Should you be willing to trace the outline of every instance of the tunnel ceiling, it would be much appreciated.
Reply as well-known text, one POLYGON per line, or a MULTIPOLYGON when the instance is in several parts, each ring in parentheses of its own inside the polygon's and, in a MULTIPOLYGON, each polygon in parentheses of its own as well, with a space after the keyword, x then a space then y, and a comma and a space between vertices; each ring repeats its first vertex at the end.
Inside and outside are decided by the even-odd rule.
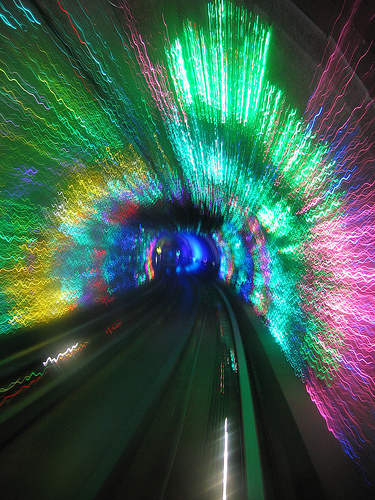
POLYGON ((262 320, 348 455, 352 456, 367 478, 374 477, 375 360, 374 355, 375 295, 374 268, 375 141, 374 74, 374 7, 370 0, 341 2, 309 2, 281 0, 189 2, 177 1, 16 0, 0 3, 0 215, 0 334, 29 328, 94 303, 109 304, 115 295, 154 279, 154 248, 163 231, 207 232, 220 255, 219 277, 242 297, 262 320))
POLYGON ((171 231, 186 230, 198 230, 204 233, 210 233, 220 228, 224 221, 224 217, 212 214, 208 208, 204 206, 200 208, 196 207, 190 199, 185 198, 180 201, 160 202, 151 208, 139 208, 131 221, 132 224, 140 224, 146 228, 158 230, 162 230, 167 229, 171 231))

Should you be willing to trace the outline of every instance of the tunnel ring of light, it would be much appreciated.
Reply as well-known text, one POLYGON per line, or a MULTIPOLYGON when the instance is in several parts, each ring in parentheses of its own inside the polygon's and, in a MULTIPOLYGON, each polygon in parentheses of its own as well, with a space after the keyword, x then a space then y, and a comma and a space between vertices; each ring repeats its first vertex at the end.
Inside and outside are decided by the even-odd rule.
MULTIPOLYGON (((225 0, 208 2, 204 19, 196 19, 193 12, 181 23, 165 16, 160 19, 159 39, 163 50, 156 55, 141 33, 127 3, 119 0, 117 8, 93 4, 88 15, 80 2, 57 2, 49 7, 48 16, 55 29, 47 27, 44 2, 12 2, 0 6, 0 35, 2 43, 0 137, 2 148, 0 260, 0 331, 4 334, 47 321, 94 302, 110 302, 118 292, 141 285, 155 276, 152 262, 155 246, 163 228, 146 229, 137 216, 141 211, 172 202, 183 207, 187 196, 196 209, 225 221, 210 235, 220 253, 219 276, 254 306, 325 419, 328 426, 367 477, 374 477, 374 422, 375 388, 373 328, 375 323, 374 236, 373 115, 368 96, 349 105, 355 78, 354 70, 369 52, 350 40, 354 9, 345 23, 336 46, 327 45, 328 56, 314 82, 314 89, 303 114, 288 104, 288 94, 267 78, 268 57, 278 39, 264 18, 225 0)), ((190 246, 200 251, 190 234, 190 246)))

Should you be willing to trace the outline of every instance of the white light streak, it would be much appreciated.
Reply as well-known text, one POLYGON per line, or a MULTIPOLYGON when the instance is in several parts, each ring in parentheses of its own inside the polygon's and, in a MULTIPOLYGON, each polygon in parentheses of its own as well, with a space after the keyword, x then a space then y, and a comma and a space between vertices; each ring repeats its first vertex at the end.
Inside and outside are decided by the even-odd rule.
POLYGON ((225 429, 224 427, 225 433, 224 456, 224 460, 223 481, 223 500, 226 500, 227 496, 227 479, 228 459, 228 441, 227 420, 227 416, 225 419, 225 429))
POLYGON ((43 363, 44 366, 46 366, 50 363, 57 363, 60 359, 69 354, 72 354, 72 351, 78 348, 78 342, 71 347, 67 349, 64 353, 59 353, 57 357, 55 358, 48 357, 43 363))

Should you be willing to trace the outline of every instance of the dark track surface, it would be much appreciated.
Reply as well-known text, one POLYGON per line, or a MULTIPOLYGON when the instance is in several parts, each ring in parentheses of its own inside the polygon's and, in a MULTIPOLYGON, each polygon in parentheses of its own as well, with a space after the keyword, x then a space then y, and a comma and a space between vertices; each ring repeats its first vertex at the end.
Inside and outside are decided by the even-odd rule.
MULTIPOLYGON (((249 489, 251 473, 256 469, 257 449, 246 450, 245 442, 258 442, 262 476, 258 478, 267 499, 321 499, 328 498, 287 400, 263 345, 242 308, 227 294, 233 310, 227 308, 228 302, 215 287, 192 278, 180 276, 148 285, 109 304, 73 315, 69 320, 59 321, 29 332, 21 332, 3 339, 0 372, 1 386, 38 369, 47 356, 55 356, 74 343, 89 341, 83 350, 57 363, 39 380, 29 388, 4 402, 0 409, 0 470, 1 498, 14 499, 122 499, 223 499, 224 439, 224 422, 228 421, 228 463, 227 499, 262 498, 249 489), (251 392, 245 395, 237 367, 237 351, 233 322, 237 323, 242 336, 251 392), (241 405, 241 396, 253 403, 257 431, 243 425, 242 415, 248 415, 241 405)), ((367 489, 357 489, 360 498, 366 498, 367 489)))
MULTIPOLYGON (((236 373, 231 369, 229 349, 234 346, 230 331, 223 332, 222 322, 226 320, 224 312, 218 313, 220 305, 216 293, 184 277, 183 283, 174 282, 158 287, 139 300, 135 299, 130 308, 117 303, 97 312, 94 318, 79 318, 74 326, 56 334, 54 340, 46 344, 48 329, 31 332, 35 348, 15 361, 3 359, 3 378, 11 377, 12 367, 16 375, 34 368, 33 364, 46 358, 46 352, 57 353, 64 342, 69 345, 78 340, 91 339, 86 349, 55 365, 56 371, 2 405, 0 425, 2 448, 0 452, 2 466, 0 476, 2 493, 7 498, 151 498, 219 498, 223 488, 224 421, 227 416, 232 450, 229 466, 231 480, 228 486, 238 499, 244 496, 244 486, 241 447, 241 415, 236 373)), ((3 351, 22 346, 22 342, 15 336, 14 341, 8 338, 3 351)))

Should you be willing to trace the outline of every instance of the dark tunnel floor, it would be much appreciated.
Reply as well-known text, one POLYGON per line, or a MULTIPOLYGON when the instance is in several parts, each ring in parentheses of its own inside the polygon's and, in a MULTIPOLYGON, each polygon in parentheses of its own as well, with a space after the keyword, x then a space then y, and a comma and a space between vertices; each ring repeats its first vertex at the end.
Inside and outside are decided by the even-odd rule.
MULTIPOLYGON (((163 283, 150 285, 127 297, 130 307, 117 302, 101 308, 96 317, 70 325, 68 338, 90 338, 92 343, 76 355, 55 364, 55 372, 1 406, 0 435, 2 444, 0 481, 6 498, 104 498, 209 498, 220 498, 223 494, 224 421, 228 422, 229 449, 227 467, 227 498, 246 498, 246 470, 238 379, 236 351, 224 303, 213 287, 187 276, 176 276, 163 283)), ((252 389, 262 467, 265 499, 293 498, 362 499, 371 498, 372 491, 366 488, 353 464, 327 429, 315 406, 274 342, 247 306, 243 306, 229 294, 243 340, 252 389)), ((14 366, 19 373, 24 358, 24 366, 29 366, 27 352, 14 366)), ((9 371, 14 364, 10 360, 1 366, 9 371)), ((48 329, 35 333, 40 337, 48 333, 48 329)), ((33 351, 30 362, 35 363, 33 351)))

